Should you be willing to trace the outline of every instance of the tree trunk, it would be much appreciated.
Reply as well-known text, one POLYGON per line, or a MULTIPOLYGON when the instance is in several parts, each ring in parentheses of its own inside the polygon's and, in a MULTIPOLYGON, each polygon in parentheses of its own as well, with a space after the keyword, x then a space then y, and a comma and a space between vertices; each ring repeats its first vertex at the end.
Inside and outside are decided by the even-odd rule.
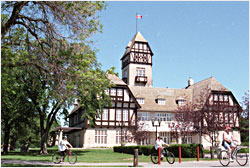
POLYGON ((8 154, 9 139, 10 137, 10 125, 7 123, 5 123, 4 138, 4 147, 3 152, 4 154, 8 154))
POLYGON ((214 159, 214 150, 215 150, 214 146, 211 146, 210 149, 211 159, 214 159))
POLYGON ((16 149, 16 138, 17 140, 16 135, 12 135, 11 138, 10 146, 10 150, 13 151, 16 149))
POLYGON ((41 143, 41 147, 40 154, 48 154, 47 149, 47 141, 42 138, 41 143))

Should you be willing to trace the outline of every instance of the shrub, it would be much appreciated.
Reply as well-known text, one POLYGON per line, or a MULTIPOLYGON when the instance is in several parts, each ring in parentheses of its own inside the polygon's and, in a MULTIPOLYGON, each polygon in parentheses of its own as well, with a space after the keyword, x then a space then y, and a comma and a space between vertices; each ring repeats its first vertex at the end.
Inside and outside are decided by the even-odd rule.
MULTIPOLYGON (((193 158, 197 157, 197 146, 199 146, 199 144, 177 144, 173 145, 170 145, 168 148, 169 151, 172 152, 177 158, 179 155, 179 145, 181 148, 181 154, 183 158, 193 158)), ((134 149, 138 149, 138 154, 140 155, 142 154, 148 156, 153 152, 157 152, 154 147, 154 145, 142 145, 140 146, 114 146, 113 149, 114 152, 117 152, 130 154, 134 154, 134 149)), ((200 147, 199 149, 200 157, 204 156, 203 155, 203 151, 200 147)), ((201 146, 202 148, 202 145, 201 146)))
POLYGON ((249 142, 242 142, 241 145, 244 146, 249 146, 249 142))
POLYGON ((205 154, 210 154, 210 150, 206 149, 204 151, 205 154))
POLYGON ((249 153, 249 148, 241 148, 239 151, 239 153, 249 153))
POLYGON ((142 154, 146 155, 147 156, 148 156, 155 150, 154 145, 150 145, 146 146, 142 146, 140 147, 142 152, 142 154))

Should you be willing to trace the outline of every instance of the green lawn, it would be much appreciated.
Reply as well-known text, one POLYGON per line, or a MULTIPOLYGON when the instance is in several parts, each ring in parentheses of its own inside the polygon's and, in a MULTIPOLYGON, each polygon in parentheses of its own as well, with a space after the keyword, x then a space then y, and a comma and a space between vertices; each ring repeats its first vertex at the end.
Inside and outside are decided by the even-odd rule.
MULTIPOLYGON (((74 150, 75 149, 71 150, 77 154, 77 162, 94 163, 99 163, 118 162, 132 162, 133 160, 133 155, 127 154, 116 153, 111 149, 90 149, 74 150)), ((11 152, 7 155, 2 154, 1 158, 4 160, 5 159, 26 160, 37 161, 52 161, 52 157, 53 153, 57 152, 57 149, 52 149, 48 150, 49 154, 47 155, 41 155, 39 154, 39 150, 34 149, 29 152, 29 153, 24 155, 18 152, 11 152)), ((148 156, 139 156, 140 161, 146 162, 150 162, 150 157, 148 156)))
MULTIPOLYGON (((116 153, 111 149, 80 149, 82 150, 76 149, 71 150, 77 154, 77 162, 92 163, 98 163, 125 162, 132 163, 133 161, 133 155, 128 154, 116 153)), ((57 148, 52 148, 48 149, 49 154, 47 155, 40 155, 39 153, 39 149, 31 149, 29 153, 24 155, 19 152, 11 152, 7 155, 2 154, 1 158, 2 160, 9 159, 21 160, 40 161, 46 161, 51 162, 53 153, 57 152, 57 148)), ((151 162, 150 156, 145 156, 139 155, 139 162, 151 162)), ((196 158, 182 158, 182 161, 192 161, 196 160, 196 158)), ((178 156, 177 158, 176 156, 175 162, 179 162, 178 156)), ((202 158, 199 160, 212 160, 210 159, 202 159, 202 158)), ((165 158, 164 161, 166 161, 165 158)))

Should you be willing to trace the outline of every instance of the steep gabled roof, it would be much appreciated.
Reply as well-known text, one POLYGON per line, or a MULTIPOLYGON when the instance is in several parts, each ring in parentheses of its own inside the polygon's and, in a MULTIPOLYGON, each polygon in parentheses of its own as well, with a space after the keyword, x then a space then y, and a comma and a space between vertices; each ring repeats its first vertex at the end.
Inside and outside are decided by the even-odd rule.
POLYGON ((121 59, 122 60, 124 56, 125 56, 131 51, 132 47, 133 46, 135 42, 141 42, 148 43, 148 41, 144 38, 140 32, 137 32, 133 38, 128 44, 126 47, 126 50, 121 59))
POLYGON ((211 93, 213 91, 228 92, 232 92, 229 90, 219 82, 213 77, 211 77, 206 79, 205 79, 199 82, 195 83, 192 85, 187 87, 188 89, 192 89, 193 91, 193 103, 196 104, 198 104, 197 103, 201 105, 204 104, 206 101, 208 97, 211 93), (202 104, 200 104, 201 102, 202 104))
POLYGON ((142 108, 138 110, 141 111, 165 112, 169 111, 170 112, 174 112, 178 107, 176 101, 180 99, 180 97, 188 102, 192 102, 192 90, 190 89, 180 89, 160 88, 146 87, 140 86, 129 86, 129 87, 133 93, 136 98, 144 98, 144 104, 140 104, 142 108), (165 105, 161 105, 157 104, 157 99, 164 99, 166 100, 165 105))
POLYGON ((192 85, 186 88, 191 89, 199 90, 207 88, 211 90, 220 91, 231 91, 229 90, 225 87, 213 77, 212 77, 205 79, 199 82, 195 83, 192 85))
POLYGON ((113 74, 107 74, 107 78, 111 81, 112 84, 119 85, 128 85, 126 83, 117 76, 113 74))

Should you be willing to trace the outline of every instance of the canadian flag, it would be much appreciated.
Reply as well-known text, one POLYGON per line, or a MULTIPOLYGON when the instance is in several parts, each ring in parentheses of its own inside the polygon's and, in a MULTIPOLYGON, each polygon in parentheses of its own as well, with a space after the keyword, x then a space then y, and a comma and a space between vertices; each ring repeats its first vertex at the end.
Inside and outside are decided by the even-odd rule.
POLYGON ((142 15, 136 15, 136 18, 142 19, 142 15))

